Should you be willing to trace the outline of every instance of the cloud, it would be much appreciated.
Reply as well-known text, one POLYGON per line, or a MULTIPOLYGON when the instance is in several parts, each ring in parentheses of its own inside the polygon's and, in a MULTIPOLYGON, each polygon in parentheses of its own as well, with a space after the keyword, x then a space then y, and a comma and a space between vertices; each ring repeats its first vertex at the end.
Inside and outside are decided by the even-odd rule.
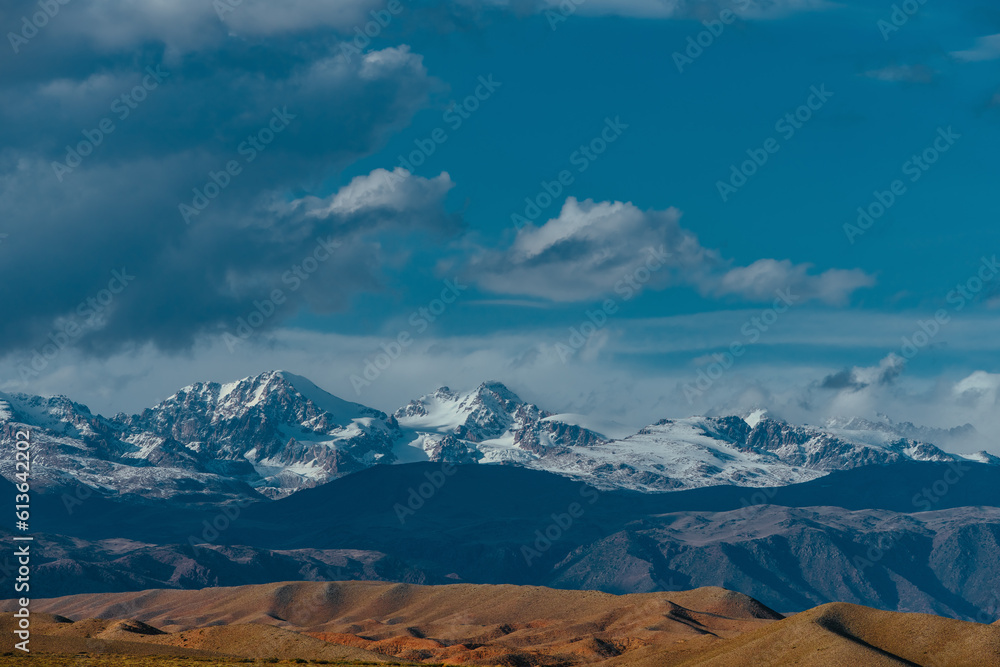
POLYGON ((180 154, 183 150, 204 154, 236 151, 240 143, 263 127, 274 109, 288 109, 297 122, 269 149, 269 153, 295 154, 336 167, 370 152, 391 132, 406 124, 440 84, 428 76, 422 57, 404 45, 371 52, 348 60, 329 44, 313 52, 271 43, 246 53, 240 45, 213 54, 218 61, 208 68, 193 60, 169 66, 156 60, 109 64, 97 59, 80 64, 90 70, 68 76, 56 70, 37 81, 0 83, 0 90, 11 102, 0 109, 0 145, 41 154, 53 160, 62 158, 106 117, 115 129, 86 162, 180 154), (156 72, 158 80, 151 79, 149 72, 156 72))
POLYGON ((983 371, 976 371, 954 384, 952 392, 955 398, 964 403, 978 406, 989 409, 995 409, 1000 403, 1000 374, 983 371))
POLYGON ((748 266, 731 269, 716 279, 706 279, 706 284, 714 284, 710 291, 718 296, 735 295, 749 300, 764 301, 773 298, 777 291, 788 289, 795 299, 814 300, 833 305, 845 305, 853 293, 859 289, 874 286, 875 278, 859 269, 847 270, 831 269, 817 275, 810 274, 811 264, 794 264, 788 260, 760 259, 748 266))
POLYGON ((824 389, 859 391, 868 387, 890 384, 905 371, 906 360, 894 353, 890 353, 880 361, 878 365, 873 367, 856 367, 848 369, 829 375, 821 381, 820 387, 824 389))
MULTIPOLYGON (((353 28, 371 20, 370 11, 385 10, 385 0, 339 0, 332 2, 321 0, 283 0, 279 2, 268 0, 172 0, 168 2, 137 2, 130 0, 91 0, 84 3, 60 3, 59 13, 52 17, 39 39, 48 47, 113 53, 152 44, 161 44, 174 55, 195 51, 213 50, 227 40, 278 36, 324 28, 352 35, 353 28)), ((35 0, 14 0, 8 14, 13 17, 30 16, 39 9, 35 0)))
POLYGON ((1000 58, 1000 34, 984 36, 977 39, 975 45, 972 49, 951 52, 951 56, 962 62, 977 62, 994 60, 1000 58))
MULTIPOLYGON (((427 75, 421 56, 400 45, 346 60, 325 37, 317 45, 305 37, 298 45, 267 44, 250 56, 239 48, 215 52, 216 64, 208 69, 195 60, 168 67, 151 63, 162 79, 133 109, 119 101, 149 77, 145 68, 96 60, 81 62, 73 78, 54 72, 38 81, 4 80, 0 90, 10 102, 0 112, 0 204, 5 212, 5 261, 0 266, 0 283, 17 286, 4 298, 9 315, 0 321, 0 346, 7 354, 35 350, 84 302, 106 286, 110 271, 126 267, 137 279, 106 308, 104 323, 76 342, 96 352, 106 353, 121 345, 152 341, 168 349, 186 348, 199 332, 227 327, 254 302, 283 284, 282 275, 306 257, 320 238, 340 238, 339 258, 297 291, 297 303, 268 322, 272 326, 304 304, 321 313, 345 306, 359 290, 379 289, 386 249, 371 240, 379 231, 455 230, 459 222, 439 206, 451 179, 409 179, 396 194, 372 192, 368 204, 351 213, 338 209, 325 216, 308 216, 288 205, 296 192, 298 200, 353 161, 380 148, 388 135, 409 122, 439 84, 427 75), (104 120, 114 128, 110 133, 94 133, 104 120), (66 157, 78 148, 84 155, 79 164, 66 157), (239 173, 227 175, 227 164, 236 164, 239 173), (74 165, 57 173, 56 162, 74 165)), ((345 192, 359 189, 357 180, 345 192)))
MULTIPOLYGON (((837 7, 836 3, 819 0, 694 0, 587 0, 574 4, 574 13, 595 16, 610 15, 648 19, 701 20, 716 18, 723 10, 728 9, 745 19, 767 20, 781 18, 797 13, 828 10, 837 7)), ((468 10, 481 11, 490 9, 505 8, 523 14, 546 12, 558 12, 564 4, 563 0, 453 0, 453 4, 468 10)))
MULTIPOLYGON (((277 39, 308 32, 329 31, 352 38, 379 15, 383 25, 376 24, 375 35, 395 30, 391 22, 397 20, 428 26, 462 28, 477 24, 483 16, 496 11, 525 15, 563 11, 560 6, 570 0, 451 0, 435 3, 410 0, 400 3, 403 11, 389 14, 385 0, 183 0, 137 2, 133 0, 90 0, 86 2, 60 3, 59 11, 25 50, 36 53, 48 51, 53 60, 66 61, 69 54, 139 52, 155 46, 164 50, 167 61, 176 62, 186 54, 210 52, 232 42, 258 43, 265 38, 277 39)), ((595 16, 611 15, 651 19, 712 19, 728 7, 743 18, 764 20, 780 18, 796 13, 824 10, 838 5, 822 0, 720 0, 712 3, 699 0, 587 0, 574 6, 574 13, 595 16)), ((31 16, 38 11, 37 0, 10 0, 5 14, 16 27, 21 16, 31 16)))
POLYGON ((307 215, 323 218, 338 216, 342 218, 377 215, 391 216, 406 215, 419 215, 425 211, 438 211, 441 202, 454 185, 446 171, 433 179, 412 176, 407 170, 398 167, 392 172, 379 168, 366 175, 358 176, 336 193, 324 199, 308 198, 296 201, 292 206, 301 206, 307 211, 307 215))
POLYGON ((864 72, 862 76, 885 82, 897 82, 927 84, 933 83, 935 79, 935 71, 924 65, 891 65, 878 69, 864 72))
POLYGON ((694 234, 679 225, 681 214, 677 209, 642 211, 631 203, 582 201, 568 197, 558 217, 537 226, 529 224, 519 230, 511 246, 503 251, 483 250, 469 265, 465 274, 486 290, 500 294, 530 296, 561 302, 589 301, 615 292, 622 294, 638 288, 659 289, 679 285, 691 285, 704 294, 721 297, 734 296, 753 301, 773 300, 777 289, 790 289, 796 298, 840 305, 847 302, 854 291, 874 284, 874 278, 859 270, 829 270, 818 275, 810 274, 810 265, 767 259, 759 260, 748 266, 732 268, 717 250, 703 248, 694 234))
MULTIPOLYGON (((445 211, 442 199, 452 184, 446 174, 433 179, 409 177, 403 200, 398 194, 384 203, 374 196, 358 207, 319 209, 317 216, 280 202, 229 206, 210 219, 185 227, 169 190, 178 191, 176 169, 184 160, 130 163, 128 175, 117 169, 93 169, 79 176, 80 190, 22 212, 26 216, 36 214, 46 227, 62 229, 62 241, 54 246, 46 229, 39 229, 31 239, 25 227, 11 235, 17 247, 33 249, 0 267, 0 281, 31 275, 32 281, 20 281, 11 296, 14 304, 0 329, 5 352, 32 351, 49 342, 51 333, 63 330, 66 318, 75 319, 76 305, 99 294, 112 269, 122 269, 136 278, 105 311, 103 319, 76 343, 90 352, 109 353, 122 346, 150 341, 167 350, 188 347, 200 333, 233 331, 236 319, 252 310, 255 301, 268 299, 275 289, 283 290, 293 302, 266 322, 269 329, 304 306, 320 314, 345 308, 357 292, 381 289, 381 273, 388 251, 378 240, 381 234, 407 235, 420 231, 453 233, 461 220, 445 211), (88 216, 69 216, 65 211, 79 205, 90 215, 108 214, 99 227, 75 230, 59 227, 59 223, 85 223, 88 216), (291 273, 312 255, 319 244, 336 256, 327 261, 304 276, 291 273), (161 228, 153 231, 135 225, 135 215, 156 210, 146 219, 161 228), (32 257, 43 256, 57 259, 43 269, 35 267, 32 257)), ((40 164, 3 184, 8 193, 42 179, 48 165, 40 164)), ((329 198, 334 201, 351 198, 351 184, 329 198)), ((378 173, 361 178, 378 179, 378 173)))
MULTIPOLYGON (((488 291, 546 298, 555 301, 582 301, 613 291, 615 285, 647 260, 652 250, 671 254, 666 261, 677 267, 684 263, 701 264, 698 255, 703 253, 694 236, 679 226, 680 213, 675 209, 645 213, 628 203, 581 201, 571 197, 566 200, 559 216, 538 227, 528 225, 519 230, 512 246, 506 251, 486 251, 475 260, 468 274, 488 291)), ((666 270, 652 276, 653 284, 664 285, 668 278, 666 270)))

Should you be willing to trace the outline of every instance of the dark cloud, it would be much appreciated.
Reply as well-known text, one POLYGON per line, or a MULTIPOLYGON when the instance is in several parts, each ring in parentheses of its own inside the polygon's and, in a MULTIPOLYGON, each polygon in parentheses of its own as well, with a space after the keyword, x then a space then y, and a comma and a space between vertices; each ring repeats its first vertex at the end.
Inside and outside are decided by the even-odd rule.
MULTIPOLYGON (((291 208, 287 202, 317 187, 351 162, 380 148, 388 134, 407 124, 440 84, 427 75, 420 56, 401 45, 346 57, 330 34, 314 35, 326 10, 317 9, 310 30, 291 39, 283 34, 302 28, 289 19, 275 37, 261 44, 214 33, 198 42, 199 56, 187 58, 172 42, 208 3, 179 3, 172 9, 136 9, 133 3, 93 3, 87 13, 122 4, 123 15, 105 12, 103 32, 90 34, 91 27, 75 25, 70 3, 36 38, 63 32, 101 41, 81 64, 36 68, 0 83, 5 102, 0 115, 0 207, 5 213, 0 268, 5 316, 0 321, 0 347, 10 354, 35 349, 69 322, 86 320, 86 334, 74 342, 87 350, 110 353, 124 344, 151 342, 168 350, 188 346, 200 333, 221 330, 280 283, 284 272, 307 256, 320 238, 339 238, 339 256, 296 294, 301 303, 321 312, 344 306, 357 291, 379 288, 382 250, 374 237, 388 228, 455 230, 458 221, 443 212, 439 198, 419 192, 426 179, 411 179, 410 195, 417 198, 408 216, 378 216, 376 202, 349 213, 321 217, 291 208), (106 290, 112 271, 124 268, 136 278, 93 319, 80 315, 79 305, 106 290)), ((75 46, 31 41, 28 46, 72 51, 75 46)), ((36 54, 24 50, 17 59, 30 64, 36 54)), ((30 5, 17 5, 5 18, 29 10, 30 5)), ((354 15, 340 12, 338 26, 354 15)))
POLYGON ((819 384, 819 388, 837 391, 847 390, 852 391, 860 391, 869 387, 875 387, 892 385, 901 375, 905 369, 906 363, 903 358, 895 354, 889 354, 881 360, 877 366, 869 367, 856 367, 828 375, 819 384))
POLYGON ((820 382, 820 387, 824 389, 840 390, 843 389, 859 389, 864 386, 856 382, 852 371, 847 368, 839 372, 829 375, 820 382))

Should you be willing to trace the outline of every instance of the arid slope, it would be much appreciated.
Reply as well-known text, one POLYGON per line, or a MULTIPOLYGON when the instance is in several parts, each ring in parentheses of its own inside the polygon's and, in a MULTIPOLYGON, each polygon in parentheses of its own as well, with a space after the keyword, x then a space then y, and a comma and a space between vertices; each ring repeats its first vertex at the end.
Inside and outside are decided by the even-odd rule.
MULTIPOLYGON (((210 654, 224 656, 495 665, 515 667, 598 664, 615 667, 821 665, 922 665, 928 667, 1000 665, 1000 626, 979 624, 928 615, 887 612, 849 604, 829 604, 786 618, 745 595, 719 588, 627 595, 507 585, 470 585, 425 586, 374 582, 294 582, 192 591, 156 590, 133 593, 80 595, 33 601, 35 636, 40 639, 37 650, 48 652, 91 651, 139 655, 151 650, 177 655, 210 654)), ((10 614, 1 615, 0 630, 13 626, 10 614)))

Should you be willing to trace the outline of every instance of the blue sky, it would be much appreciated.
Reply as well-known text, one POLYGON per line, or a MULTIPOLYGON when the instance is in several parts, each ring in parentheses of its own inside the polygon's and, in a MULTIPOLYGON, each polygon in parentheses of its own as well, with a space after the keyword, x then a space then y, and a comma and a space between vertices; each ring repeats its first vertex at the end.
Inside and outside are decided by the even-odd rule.
POLYGON ((344 49, 385 2, 245 1, 220 17, 202 2, 153 7, 105 0, 64 6, 33 37, 11 40, 39 7, 22 1, 0 14, 7 41, 0 56, 6 105, 0 137, 0 272, 8 308, 1 331, 3 390, 67 394, 104 412, 139 409, 196 380, 227 380, 278 367, 304 374, 337 394, 387 410, 443 384, 461 388, 496 378, 547 409, 588 412, 638 425, 661 417, 765 407, 791 420, 816 421, 845 412, 950 426, 972 421, 982 432, 996 426, 1000 363, 995 333, 1000 307, 1000 275, 990 276, 990 260, 1000 249, 995 154, 1000 126, 1000 12, 985 2, 925 3, 890 32, 893 3, 584 1, 570 14, 547 2, 399 3, 397 15, 359 52, 344 49), (115 126, 76 167, 62 173, 52 167, 104 119, 115 126), (231 161, 240 169, 197 216, 180 211, 231 161), (137 276, 93 317, 78 305, 98 296, 122 266, 137 276), (528 226, 518 230, 511 220, 563 173, 566 183, 528 226), (896 181, 899 195, 863 234, 844 231, 896 181), (284 276, 324 239, 340 245, 298 284, 284 276), (249 160, 241 142, 267 128, 276 108, 287 126, 249 160), (719 183, 754 155, 767 157, 740 188, 721 197, 719 183), (244 340, 239 325, 278 289, 285 298, 244 340), (363 369, 403 332, 413 341, 378 374, 363 369), (463 286, 433 321, 419 314, 446 290, 445 279, 463 286), (422 143, 436 147, 412 174, 393 170, 422 143), (128 117, 120 118, 112 103, 147 81, 128 117), (677 58, 699 35, 706 46, 678 71, 677 58), (614 307, 593 331, 576 332, 610 299, 614 307), (603 134, 614 139, 593 160, 580 150, 603 134), (908 359, 903 338, 934 332, 908 359), (789 309, 768 314, 782 291, 793 295, 789 309), (453 107, 478 91, 459 126, 453 107), (978 275, 983 285, 964 296, 953 291, 978 275), (650 247, 670 256, 654 269, 647 262, 650 247), (915 167, 911 159, 927 150, 935 163, 915 167), (162 68, 162 83, 145 77, 146 67, 162 68), (77 319, 83 333, 60 336, 77 319), (746 352, 727 360, 734 343, 746 352))

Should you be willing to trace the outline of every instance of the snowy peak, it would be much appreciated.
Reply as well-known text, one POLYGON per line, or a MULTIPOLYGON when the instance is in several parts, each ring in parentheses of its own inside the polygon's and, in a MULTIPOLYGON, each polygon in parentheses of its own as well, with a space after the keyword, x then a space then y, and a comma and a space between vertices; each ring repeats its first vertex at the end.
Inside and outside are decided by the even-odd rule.
POLYGON ((501 382, 485 382, 474 391, 463 393, 452 392, 448 387, 442 387, 435 392, 417 399, 393 413, 400 425, 413 429, 453 435, 472 442, 481 442, 502 437, 512 429, 523 425, 528 421, 535 421, 549 415, 535 406, 524 402, 501 382))
POLYGON ((412 434, 409 443, 422 450, 429 459, 457 462, 508 463, 545 468, 542 460, 568 448, 587 447, 606 441, 602 436, 578 425, 562 422, 537 406, 526 402, 500 382, 490 381, 469 392, 459 393, 445 387, 411 402, 393 414, 400 426, 412 434))
POLYGON ((74 402, 64 396, 43 397, 18 393, 9 394, 0 392, 0 422, 6 421, 41 428, 71 437, 82 437, 95 434, 103 430, 104 419, 92 414, 86 406, 74 402))
POLYGON ((929 443, 901 437, 897 434, 883 431, 878 438, 863 437, 868 433, 843 429, 833 429, 791 425, 784 421, 761 416, 756 420, 739 419, 732 417, 706 419, 706 433, 728 440, 742 450, 775 455, 785 463, 821 470, 842 470, 862 465, 895 463, 903 460, 934 461, 954 461, 960 459, 929 443))
POLYGON ((767 416, 767 410, 762 408, 758 408, 751 411, 747 416, 742 419, 752 428, 756 426, 759 422, 767 416))
POLYGON ((498 400, 511 403, 520 404, 524 404, 520 397, 499 381, 488 381, 481 384, 475 393, 480 396, 486 395, 494 397, 498 400))
POLYGON ((301 376, 282 371, 276 371, 275 375, 289 387, 293 388, 301 396, 334 417, 338 423, 347 424, 354 420, 367 418, 388 419, 387 415, 383 412, 357 403, 347 401, 325 391, 306 378, 301 376))
POLYGON ((367 418, 386 419, 386 415, 380 411, 341 399, 321 389, 304 377, 281 371, 272 371, 226 384, 210 383, 196 383, 182 389, 144 414, 174 412, 179 409, 194 410, 211 416, 213 420, 238 418, 255 410, 267 412, 273 415, 276 411, 289 423, 313 423, 320 428, 343 427, 355 420, 367 418))
POLYGON ((282 371, 272 371, 231 383, 197 383, 184 388, 158 405, 138 415, 119 419, 130 439, 147 441, 148 436, 177 441, 204 458, 225 464, 226 474, 234 474, 266 495, 278 497, 378 463, 393 462, 392 446, 399 434, 395 421, 380 411, 343 400, 321 389, 306 378, 282 371))

